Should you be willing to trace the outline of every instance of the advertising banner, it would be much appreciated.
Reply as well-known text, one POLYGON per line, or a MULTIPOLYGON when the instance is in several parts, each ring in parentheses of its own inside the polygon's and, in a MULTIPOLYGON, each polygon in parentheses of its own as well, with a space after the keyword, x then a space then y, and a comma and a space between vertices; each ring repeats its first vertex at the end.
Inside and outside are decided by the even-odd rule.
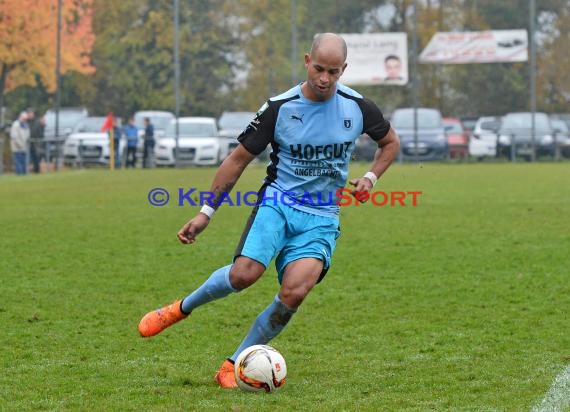
POLYGON ((348 65, 340 81, 347 85, 405 85, 408 81, 408 62, 407 39, 406 33, 391 33, 347 34, 341 34, 347 43, 348 49, 347 61, 348 65))
POLYGON ((463 32, 439 32, 434 35, 419 57, 419 63, 459 64, 511 62, 523 62, 528 60, 528 43, 526 30, 499 30, 495 31, 463 32))

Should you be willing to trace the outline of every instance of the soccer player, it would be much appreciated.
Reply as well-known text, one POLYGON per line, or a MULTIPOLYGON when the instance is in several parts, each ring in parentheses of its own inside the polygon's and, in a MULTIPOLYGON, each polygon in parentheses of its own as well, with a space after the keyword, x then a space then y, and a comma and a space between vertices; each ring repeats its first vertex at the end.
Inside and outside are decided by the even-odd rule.
POLYGON ((215 271, 200 287, 183 299, 146 314, 139 323, 138 329, 142 337, 153 336, 186 317, 201 305, 247 288, 258 280, 275 257, 280 290, 267 308, 258 315, 249 332, 233 354, 224 361, 214 378, 223 389, 237 387, 234 375, 234 362, 240 352, 251 345, 267 343, 281 332, 313 287, 323 279, 328 270, 339 232, 339 207, 334 196, 346 183, 349 163, 356 139, 365 132, 378 143, 379 149, 369 171, 364 176, 350 181, 355 192, 369 192, 396 157, 399 150, 398 136, 375 104, 338 81, 346 67, 347 47, 342 37, 332 33, 324 33, 315 37, 310 52, 305 55, 307 80, 278 96, 269 99, 259 110, 255 118, 238 138, 240 144, 222 164, 215 175, 211 188, 215 195, 214 200, 183 226, 177 235, 182 244, 192 244, 212 219, 221 198, 229 193, 248 164, 270 144, 272 148, 271 161, 267 169, 267 177, 259 192, 258 205, 253 209, 235 253, 232 263, 215 271))

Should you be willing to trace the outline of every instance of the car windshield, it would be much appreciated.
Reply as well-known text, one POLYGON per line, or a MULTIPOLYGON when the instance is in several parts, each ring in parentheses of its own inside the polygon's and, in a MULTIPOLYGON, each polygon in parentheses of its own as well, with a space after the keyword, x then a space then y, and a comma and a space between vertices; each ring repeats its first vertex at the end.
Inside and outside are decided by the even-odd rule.
MULTIPOLYGON (((427 110, 417 109, 417 124, 419 128, 427 129, 442 128, 442 122, 440 114, 434 110, 427 110)), ((397 129, 409 129, 414 127, 414 111, 406 109, 407 110, 396 110, 391 120, 392 125, 397 129)))
MULTIPOLYGON (((79 111, 75 112, 61 111, 59 113, 59 128, 70 128, 75 126, 85 115, 79 111)), ((50 112, 45 115, 46 128, 55 128, 56 118, 55 112, 50 112)))
POLYGON ((87 118, 80 122, 74 129, 74 133, 92 133, 101 132, 101 129, 105 121, 105 117, 94 117, 90 118, 87 118))
POLYGON ((462 134, 463 132, 463 130, 460 124, 455 122, 451 123, 445 123, 445 132, 449 134, 462 134))
POLYGON ((473 130, 476 125, 476 119, 462 119, 461 121, 463 125, 464 128, 469 130, 473 130))
POLYGON ((501 124, 500 121, 492 120, 488 121, 482 121, 480 125, 480 129, 488 131, 495 131, 499 129, 501 124))
POLYGON ((171 115, 152 115, 150 116, 142 114, 143 115, 135 115, 135 126, 139 129, 144 129, 145 125, 144 124, 144 119, 148 117, 153 125, 155 129, 164 130, 166 129, 171 121, 174 117, 171 115))
POLYGON ((255 116, 255 113, 251 112, 226 112, 222 114, 219 120, 219 126, 221 129, 234 130, 244 130, 255 116))
MULTIPOLYGON (((510 129, 530 129, 532 126, 532 113, 515 113, 505 116, 503 123, 503 128, 510 129)), ((549 118, 543 113, 535 113, 535 128, 541 130, 546 130, 550 129, 549 118)))
MULTIPOLYGON (((214 124, 210 123, 187 123, 179 122, 179 136, 192 137, 212 137, 216 136, 216 130, 214 124)), ((166 136, 175 136, 176 132, 175 127, 175 123, 173 122, 168 125, 166 132, 166 136)))

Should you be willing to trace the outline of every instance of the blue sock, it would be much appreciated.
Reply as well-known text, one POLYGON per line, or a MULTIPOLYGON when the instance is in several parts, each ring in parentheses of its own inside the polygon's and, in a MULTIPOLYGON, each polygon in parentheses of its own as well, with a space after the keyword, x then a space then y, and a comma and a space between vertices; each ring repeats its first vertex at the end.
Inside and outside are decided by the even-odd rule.
POLYGON ((296 311, 289 308, 282 303, 277 295, 274 300, 262 313, 260 313, 257 317, 253 325, 248 334, 236 351, 229 359, 234 362, 240 353, 247 347, 258 344, 265 344, 278 335, 288 322, 296 311))
POLYGON ((229 277, 230 270, 233 265, 228 265, 213 272, 211 276, 197 289, 184 299, 181 304, 181 308, 183 312, 188 314, 197 307, 217 299, 224 297, 233 292, 237 291, 231 284, 229 277))

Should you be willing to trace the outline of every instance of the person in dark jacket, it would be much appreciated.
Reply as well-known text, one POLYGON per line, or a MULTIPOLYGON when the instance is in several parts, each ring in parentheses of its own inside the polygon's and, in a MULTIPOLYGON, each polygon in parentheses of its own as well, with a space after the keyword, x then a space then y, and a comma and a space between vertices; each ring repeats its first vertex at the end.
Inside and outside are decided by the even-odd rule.
POLYGON ((30 129, 30 160, 32 164, 32 169, 33 173, 40 173, 40 163, 43 156, 44 158, 44 140, 45 118, 43 117, 39 119, 35 117, 35 113, 33 109, 28 109, 28 122, 30 129))
POLYGON ((121 166, 120 140, 122 136, 122 132, 120 123, 120 119, 116 118, 115 118, 114 122, 113 131, 114 150, 115 164, 115 168, 120 168, 121 166))
POLYGON ((144 133, 144 140, 143 163, 143 167, 148 168, 152 163, 152 156, 155 144, 154 133, 154 127, 151 121, 147 116, 144 120, 144 124, 145 128, 144 133))

